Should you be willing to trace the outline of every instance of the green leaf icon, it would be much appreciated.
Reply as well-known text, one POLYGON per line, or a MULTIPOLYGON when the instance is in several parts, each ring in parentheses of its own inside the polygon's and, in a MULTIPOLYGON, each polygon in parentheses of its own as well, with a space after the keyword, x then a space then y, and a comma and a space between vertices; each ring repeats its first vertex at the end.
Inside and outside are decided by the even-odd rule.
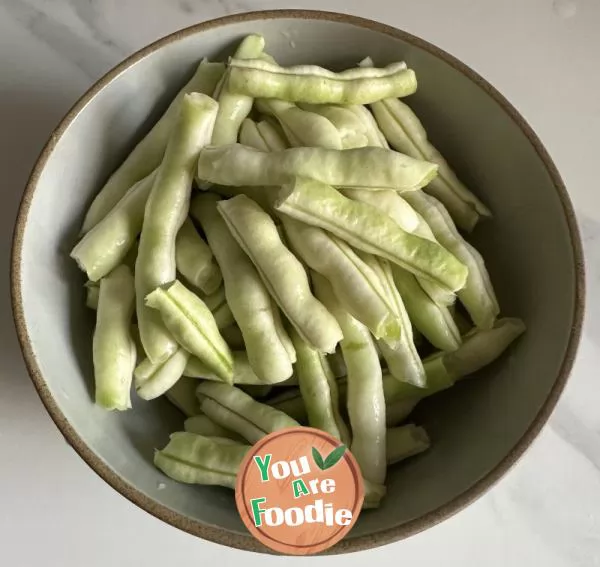
POLYGON ((322 470, 325 468, 323 459, 321 455, 318 450, 314 447, 312 447, 312 453, 313 459, 317 466, 322 470))
POLYGON ((328 469, 332 467, 340 461, 344 454, 346 450, 346 446, 343 444, 333 450, 326 458, 322 470, 328 469))

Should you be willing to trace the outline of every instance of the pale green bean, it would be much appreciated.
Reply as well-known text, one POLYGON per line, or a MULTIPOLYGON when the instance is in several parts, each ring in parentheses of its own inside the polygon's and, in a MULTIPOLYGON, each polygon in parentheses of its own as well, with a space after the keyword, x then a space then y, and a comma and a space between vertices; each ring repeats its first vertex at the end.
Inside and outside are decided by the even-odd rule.
POLYGON ((152 363, 148 357, 136 366, 134 373, 136 391, 139 397, 146 400, 154 399, 167 392, 182 376, 187 361, 190 354, 183 349, 179 347, 172 355, 165 360, 159 363, 152 363))
POLYGON ((154 464, 169 477, 179 482, 191 484, 218 485, 230 488, 235 488, 236 476, 243 459, 250 448, 248 445, 222 443, 202 436, 187 432, 178 432, 171 435, 170 441, 165 448, 156 452, 154 456, 154 464))
POLYGON ((366 479, 363 479, 365 492, 363 502, 362 509, 373 509, 378 508, 381 502, 386 493, 386 488, 384 484, 379 484, 371 482, 366 479))
POLYGON ((287 148, 287 144, 275 127, 268 120, 263 120, 259 122, 255 122, 250 119, 245 119, 240 130, 239 140, 241 144, 258 149, 265 152, 274 151, 281 151, 287 148))
POLYGON ((394 342, 400 339, 401 330, 397 317, 388 304, 377 275, 356 253, 348 244, 321 229, 284 217, 282 219, 286 237, 293 251, 312 269, 328 279, 342 305, 356 318, 368 327, 376 338, 394 342))
POLYGON ((100 286, 96 325, 93 338, 93 358, 95 382, 95 400, 98 405, 109 410, 124 410, 131 407, 130 394, 133 370, 136 359, 135 344, 131 336, 131 322, 135 301, 134 281, 130 270, 125 266, 119 266, 99 282, 100 286))
POLYGON ((192 285, 200 289, 203 293, 210 294, 218 289, 222 281, 222 277, 218 266, 214 260, 211 250, 198 233, 191 220, 187 218, 182 225, 177 234, 175 248, 176 268, 186 279, 192 285))
POLYGON ((313 272, 313 282, 317 295, 338 320, 343 333, 343 339, 340 344, 347 368, 347 406, 352 435, 351 450, 359 465, 365 479, 381 485, 385 479, 386 468, 385 455, 385 402, 382 381, 382 372, 374 342, 367 328, 343 309, 326 279, 313 272))
POLYGON ((277 308, 271 298, 255 267, 234 238, 217 210, 218 197, 211 194, 200 194, 192 200, 191 211, 194 218, 200 222, 223 274, 226 297, 230 308, 242 333, 250 364, 257 376, 266 383, 277 382, 292 376, 292 354, 295 361, 295 355, 285 343, 292 343, 280 326, 280 320, 276 314, 277 308))
POLYGON ((199 397, 201 409, 207 416, 220 425, 239 434, 252 443, 257 441, 269 433, 283 428, 299 426, 297 422, 282 412, 262 403, 257 402, 250 396, 238 388, 217 382, 203 382, 198 386, 197 393, 199 397))
POLYGON ((362 253, 361 258, 374 271, 382 285, 387 301, 400 324, 401 331, 399 339, 396 343, 391 344, 382 340, 378 340, 378 346, 387 364, 389 371, 397 380, 415 385, 423 388, 426 383, 426 375, 418 352, 414 343, 412 325, 405 307, 404 302, 397 289, 394 281, 391 266, 387 261, 377 257, 362 253))
MULTIPOLYGON (((196 415, 185 420, 184 425, 185 431, 208 437, 212 437, 216 436, 222 438, 227 438, 236 441, 245 441, 243 437, 234 432, 219 425, 213 421, 206 415, 196 415)), ((197 389, 198 381, 194 380, 196 387, 197 389)), ((195 400, 199 403, 199 402, 194 393, 195 400)))
POLYGON ((337 384, 325 355, 315 350, 302 339, 295 330, 291 330, 291 336, 298 358, 296 366, 300 390, 308 416, 308 422, 310 426, 322 430, 339 439, 346 445, 350 445, 350 437, 348 429, 340 414, 337 384))
POLYGON ((383 134, 380 130, 371 112, 364 105, 351 105, 343 107, 345 108, 353 113, 363 124, 368 140, 368 146, 379 147, 389 149, 389 145, 383 134))
POLYGON ((369 253, 384 257, 416 275, 429 279, 450 291, 460 290, 465 283, 468 269, 449 252, 438 244, 405 231, 387 215, 373 206, 346 198, 332 187, 316 181, 296 177, 293 181, 283 186, 278 200, 275 204, 275 210, 311 225, 317 226, 331 232, 355 247, 369 253))
POLYGON ((308 277, 302 265, 283 243, 272 218, 254 202, 243 194, 232 199, 218 203, 218 209, 234 237, 253 262, 265 285, 276 302, 303 339, 320 351, 333 352, 342 335, 340 328, 335 319, 311 293, 308 277))
POLYGON ((303 176, 335 186, 372 188, 374 190, 383 188, 394 189, 401 192, 416 190, 427 184, 436 174, 437 166, 428 162, 420 161, 387 149, 372 147, 338 150, 322 148, 297 147, 278 152, 265 152, 237 144, 226 146, 205 148, 200 152, 197 175, 200 180, 221 185, 246 186, 268 186, 283 185, 293 176, 303 176))
MULTIPOLYGON (((224 77, 223 87, 218 95, 219 108, 212 137, 212 145, 224 145, 236 142, 240 126, 252 109, 253 98, 244 94, 236 94, 229 91, 228 84, 228 76, 227 73, 224 77)), ((260 57, 264 49, 265 41, 261 35, 252 34, 243 39, 233 57, 239 59, 254 59, 260 57)))
POLYGON ((200 414, 200 409, 199 402, 196 396, 196 389, 198 385, 198 380, 194 378, 189 378, 182 375, 174 385, 165 392, 166 398, 182 412, 186 417, 190 417, 200 414))
POLYGON ((184 95, 180 108, 180 115, 175 125, 146 206, 135 271, 137 302, 137 314, 141 337, 145 352, 152 362, 160 362, 175 352, 177 345, 162 323, 159 314, 145 306, 144 298, 156 288, 174 281, 176 275, 175 248, 176 236, 188 212, 194 163, 200 150, 210 139, 218 106, 210 97, 198 94, 184 95))
POLYGON ((99 282, 95 282, 87 281, 84 286, 86 293, 86 306, 93 310, 97 310, 98 306, 99 294, 99 282))
POLYGON ((459 299, 465 307, 476 326, 483 329, 492 327, 500 311, 496 295, 483 259, 479 252, 461 236, 448 213, 442 204, 433 197, 424 194, 420 194, 406 199, 425 219, 434 233, 438 241, 468 268, 468 275, 465 286, 457 294, 459 299))
POLYGON ((90 229, 73 249, 70 255, 87 275, 91 281, 97 281, 123 262, 127 254, 134 244, 141 231, 146 203, 156 177, 156 170, 142 180, 133 185, 108 213, 90 229))
POLYGON ((285 68, 271 62, 259 59, 251 60, 232 59, 230 63, 230 73, 227 86, 231 92, 242 94, 256 98, 273 98, 296 102, 320 104, 326 103, 337 104, 367 104, 384 98, 406 96, 415 92, 417 84, 415 73, 403 63, 393 63, 381 69, 349 69, 339 73, 335 73, 321 67, 306 65, 285 68))
MULTIPOLYGON (((265 382, 258 377, 250 365, 247 353, 243 351, 232 352, 233 360, 233 384, 260 385, 265 385, 265 382)), ((198 358, 191 356, 184 371, 185 376, 215 381, 220 381, 219 377, 198 358)))
POLYGON ((304 110, 318 114, 327 119, 333 124, 339 133, 341 140, 342 148, 347 149, 362 147, 371 145, 368 128, 364 121, 353 112, 346 107, 331 105, 318 105, 300 104, 299 106, 304 110))
POLYGON ((319 114, 303 110, 294 104, 286 101, 273 99, 258 99, 255 104, 258 110, 277 119, 292 146, 315 147, 320 147, 341 150, 343 146, 341 136, 336 127, 326 118, 319 114))
POLYGON ((138 144, 111 176, 95 198, 86 215, 81 232, 86 233, 109 213, 130 188, 136 183, 151 173, 161 163, 173 128, 179 115, 182 100, 186 93, 196 92, 210 95, 226 69, 223 63, 211 63, 203 58, 194 75, 176 96, 163 116, 150 131, 138 144))
POLYGON ((428 450, 431 444, 430 440, 424 428, 411 424, 402 426, 388 429, 386 433, 387 457, 387 462, 388 466, 394 464, 428 450))
POLYGON ((374 114, 380 128, 391 145, 397 150, 418 159, 423 159, 439 165, 438 176, 424 189, 429 193, 441 201, 446 207, 457 224, 464 230, 472 230, 481 216, 490 217, 492 212, 461 182, 440 153, 428 140, 426 131, 417 117, 408 105, 397 99, 391 98, 376 102, 371 105, 374 114))
POLYGON ((155 290, 145 297, 145 302, 148 307, 159 311, 164 324, 179 345, 191 354, 197 357, 222 380, 231 383, 233 378, 233 358, 229 347, 220 334, 214 317, 210 310, 202 300, 178 281, 155 290))

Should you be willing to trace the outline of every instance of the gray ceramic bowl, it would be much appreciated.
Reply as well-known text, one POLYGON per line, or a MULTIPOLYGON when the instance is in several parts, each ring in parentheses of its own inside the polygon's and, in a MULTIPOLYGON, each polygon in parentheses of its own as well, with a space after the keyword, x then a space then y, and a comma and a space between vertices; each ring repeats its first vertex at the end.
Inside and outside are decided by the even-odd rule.
POLYGON ((433 437, 433 450, 390 471, 388 495, 380 510, 363 513, 350 535, 333 549, 338 552, 364 549, 400 539, 431 526, 472 502, 504 474, 537 435, 557 401, 571 368, 581 329, 584 295, 581 247, 573 211, 559 174, 538 138, 510 104, 482 78, 454 58, 422 40, 388 26, 345 15, 300 11, 276 11, 237 15, 201 24, 171 35, 138 52, 104 77, 75 105, 50 138, 33 171, 21 204, 14 239, 12 278, 14 317, 28 369, 44 404, 69 443, 100 476, 137 505, 165 521, 198 536, 235 547, 265 551, 246 531, 238 516, 231 493, 223 489, 180 485, 165 478, 152 464, 153 449, 164 445, 170 432, 181 427, 182 416, 167 402, 136 403, 133 412, 107 413, 93 405, 91 345, 93 317, 84 305, 83 276, 69 256, 87 206, 106 178, 157 116, 202 56, 222 60, 242 36, 254 31, 265 35, 269 49, 283 65, 310 62, 332 67, 352 65, 368 54, 381 64, 403 58, 418 73, 419 91, 410 99, 433 139, 470 187, 474 188, 494 212, 494 219, 479 226, 473 238, 487 259, 504 314, 523 318, 529 330, 504 358, 474 378, 423 404, 419 418, 433 437))

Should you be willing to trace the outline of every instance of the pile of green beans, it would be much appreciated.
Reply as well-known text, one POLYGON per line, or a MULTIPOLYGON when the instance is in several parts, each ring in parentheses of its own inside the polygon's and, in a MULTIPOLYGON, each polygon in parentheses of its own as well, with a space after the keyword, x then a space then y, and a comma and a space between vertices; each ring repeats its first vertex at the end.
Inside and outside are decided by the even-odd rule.
POLYGON ((386 468, 429 449, 430 441, 424 428, 406 421, 417 404, 496 360, 526 328, 519 319, 503 318, 483 258, 460 231, 471 231, 482 217, 491 218, 491 211, 463 184, 431 142, 416 114, 400 99, 416 91, 416 73, 400 61, 377 69, 368 58, 356 67, 337 73, 312 65, 283 68, 266 51, 262 35, 246 36, 227 65, 203 61, 162 117, 113 174, 93 201, 71 255, 85 274, 86 306, 96 311, 93 352, 97 404, 107 410, 129 410, 132 388, 143 401, 165 396, 187 419, 154 458, 156 466, 178 482, 234 487, 237 471, 249 447, 270 432, 302 424, 320 428, 350 447, 359 464, 367 487, 364 507, 376 507, 385 494, 386 468))

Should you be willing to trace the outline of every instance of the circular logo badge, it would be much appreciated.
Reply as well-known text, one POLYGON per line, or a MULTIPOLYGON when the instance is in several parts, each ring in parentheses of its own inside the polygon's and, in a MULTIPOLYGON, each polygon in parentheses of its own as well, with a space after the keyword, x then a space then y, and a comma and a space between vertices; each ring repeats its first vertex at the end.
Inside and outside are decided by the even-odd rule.
POLYGON ((263 438, 251 448, 241 465, 236 484, 236 504, 243 521, 253 536, 266 546, 281 553, 300 555, 318 553, 332 546, 346 535, 357 520, 364 498, 364 487, 358 464, 347 448, 336 438, 317 429, 306 427, 296 427, 277 431, 263 438))

